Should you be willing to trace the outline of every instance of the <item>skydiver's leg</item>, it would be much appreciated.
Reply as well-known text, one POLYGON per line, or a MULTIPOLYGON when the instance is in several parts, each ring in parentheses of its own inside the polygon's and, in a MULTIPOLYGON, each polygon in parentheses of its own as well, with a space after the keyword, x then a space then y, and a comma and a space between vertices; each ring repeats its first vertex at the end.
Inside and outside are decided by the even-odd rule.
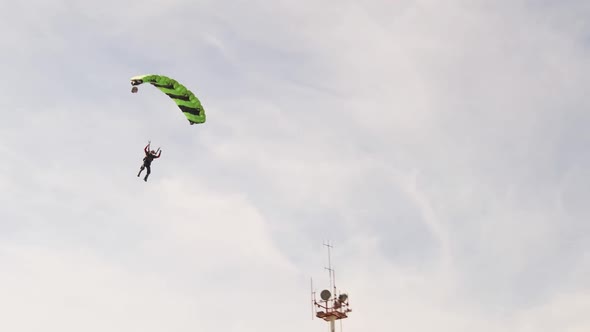
POLYGON ((138 178, 144 169, 145 167, 145 165, 142 165, 140 168, 140 170, 137 176, 138 178))
POLYGON ((145 178, 144 176, 144 181, 148 182, 147 181, 147 179, 151 172, 151 168, 150 165, 146 165, 147 172, 145 178))

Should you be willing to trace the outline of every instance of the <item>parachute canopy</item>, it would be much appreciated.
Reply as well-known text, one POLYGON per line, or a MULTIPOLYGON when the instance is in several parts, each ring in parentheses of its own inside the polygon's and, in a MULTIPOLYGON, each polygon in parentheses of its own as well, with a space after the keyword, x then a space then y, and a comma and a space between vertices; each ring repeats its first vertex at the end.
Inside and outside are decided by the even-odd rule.
POLYGON ((137 86, 144 83, 149 83, 154 86, 174 100, 174 101, 192 125, 196 123, 204 123, 206 120, 205 112, 198 98, 184 86, 175 80, 165 76, 157 75, 139 75, 131 78, 132 92, 137 92, 137 86))

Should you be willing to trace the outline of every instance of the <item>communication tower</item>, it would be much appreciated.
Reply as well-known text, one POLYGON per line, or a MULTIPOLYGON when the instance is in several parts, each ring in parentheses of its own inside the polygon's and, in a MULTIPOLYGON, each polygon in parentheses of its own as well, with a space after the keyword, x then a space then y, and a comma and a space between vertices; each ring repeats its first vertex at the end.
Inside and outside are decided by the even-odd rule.
POLYGON ((335 281, 335 272, 331 264, 331 249, 334 247, 329 243, 324 243, 328 251, 328 267, 325 267, 329 274, 330 285, 330 289, 325 289, 320 292, 320 301, 318 302, 315 297, 316 293, 313 287, 313 280, 312 278, 311 283, 312 320, 314 316, 330 323, 330 332, 335 332, 335 322, 339 319, 341 323, 343 319, 348 318, 348 313, 352 311, 349 307, 348 294, 338 292, 335 281))

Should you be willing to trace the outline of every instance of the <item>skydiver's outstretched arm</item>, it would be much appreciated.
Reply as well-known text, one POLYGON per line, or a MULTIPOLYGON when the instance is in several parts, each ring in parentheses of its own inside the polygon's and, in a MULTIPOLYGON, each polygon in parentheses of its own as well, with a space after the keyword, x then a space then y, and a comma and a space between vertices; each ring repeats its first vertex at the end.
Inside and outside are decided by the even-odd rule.
POLYGON ((149 152, 150 143, 148 143, 144 149, 145 154, 147 155, 149 152))
POLYGON ((162 150, 159 150, 159 151, 158 155, 153 158, 159 158, 161 154, 162 150))

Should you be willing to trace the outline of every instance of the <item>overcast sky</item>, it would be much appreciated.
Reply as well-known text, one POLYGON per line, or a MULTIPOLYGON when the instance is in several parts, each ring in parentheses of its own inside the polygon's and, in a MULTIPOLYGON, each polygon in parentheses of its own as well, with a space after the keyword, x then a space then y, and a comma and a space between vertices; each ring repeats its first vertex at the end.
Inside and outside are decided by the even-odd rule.
POLYGON ((349 294, 353 311, 343 325, 344 331, 586 332, 590 330, 590 145, 588 88, 590 84, 590 5, 588 1, 373 0, 260 1, 189 0, 15 1, 0 0, 1 119, 0 129, 0 330, 10 332, 189 332, 328 331, 327 323, 311 318, 310 277, 318 291, 328 286, 326 240, 332 241, 337 285, 349 294), (207 112, 207 123, 191 126, 171 100, 152 86, 140 86, 138 94, 130 94, 129 77, 142 74, 162 74, 175 78, 196 92, 207 112), (148 140, 163 150, 147 183, 136 176, 148 140))

